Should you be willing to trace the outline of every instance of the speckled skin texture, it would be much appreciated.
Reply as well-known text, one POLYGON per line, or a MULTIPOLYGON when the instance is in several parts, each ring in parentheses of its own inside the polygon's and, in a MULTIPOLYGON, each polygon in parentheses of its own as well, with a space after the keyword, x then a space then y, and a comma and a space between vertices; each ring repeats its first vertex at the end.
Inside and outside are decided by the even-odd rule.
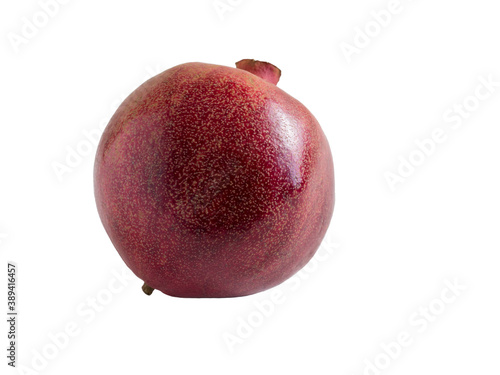
POLYGON ((329 145, 316 119, 302 104, 274 85, 244 70, 209 64, 189 63, 174 67, 145 82, 122 103, 105 130, 98 148, 94 173, 95 193, 98 211, 110 239, 129 268, 150 286, 172 296, 185 297, 231 297, 247 295, 265 290, 286 280, 306 264, 317 250, 330 222, 334 205, 334 187, 333 164, 329 145))

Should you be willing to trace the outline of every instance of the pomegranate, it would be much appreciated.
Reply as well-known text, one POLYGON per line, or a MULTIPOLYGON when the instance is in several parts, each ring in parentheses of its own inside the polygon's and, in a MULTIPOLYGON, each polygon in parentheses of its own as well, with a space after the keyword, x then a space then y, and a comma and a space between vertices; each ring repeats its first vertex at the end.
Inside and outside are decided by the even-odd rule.
POLYGON ((95 161, 94 180, 97 208, 105 230, 125 263, 144 282, 143 291, 149 295, 155 289, 172 296, 185 297, 231 297, 248 295, 276 286, 301 269, 316 252, 329 225, 334 208, 334 182, 332 157, 327 140, 316 119, 301 103, 277 87, 281 71, 272 64, 253 60, 242 60, 236 64, 237 68, 201 63, 187 63, 173 67, 145 82, 122 103, 108 124, 100 141, 95 161))

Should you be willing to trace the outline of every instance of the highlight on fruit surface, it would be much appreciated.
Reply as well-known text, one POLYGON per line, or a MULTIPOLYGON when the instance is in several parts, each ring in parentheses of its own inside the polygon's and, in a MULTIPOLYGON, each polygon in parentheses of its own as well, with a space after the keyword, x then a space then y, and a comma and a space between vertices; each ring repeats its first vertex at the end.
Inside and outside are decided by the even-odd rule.
POLYGON ((318 122, 305 106, 276 86, 282 72, 270 63, 245 58, 236 64, 236 68, 202 63, 185 63, 167 70, 142 84, 121 104, 105 129, 98 147, 94 169, 94 185, 97 208, 104 227, 117 251, 129 268, 144 282, 143 291, 149 295, 156 289, 168 295, 180 297, 233 297, 253 294, 280 284, 301 269, 316 252, 330 223, 334 206, 334 181, 333 162, 328 142, 318 122))

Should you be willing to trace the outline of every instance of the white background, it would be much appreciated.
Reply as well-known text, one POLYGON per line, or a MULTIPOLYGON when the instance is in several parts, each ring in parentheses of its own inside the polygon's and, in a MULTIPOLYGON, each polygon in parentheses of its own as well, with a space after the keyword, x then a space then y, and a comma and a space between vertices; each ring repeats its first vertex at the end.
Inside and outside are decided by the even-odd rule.
POLYGON ((390 8, 389 1, 377 0, 298 1, 222 0, 231 10, 217 12, 213 0, 63 1, 45 17, 39 1, 3 1, 0 7, 1 40, 0 79, 1 124, 0 267, 1 303, 6 310, 7 261, 18 263, 18 365, 25 368, 18 372, 6 367, 7 325, 1 330, 1 373, 38 374, 196 374, 204 372, 222 374, 443 374, 500 373, 499 231, 500 87, 479 88, 481 99, 473 98, 482 80, 500 81, 500 28, 498 4, 491 0, 404 0, 378 30, 374 15, 390 8), (232 66, 243 57, 270 61, 284 71, 279 86, 305 104, 318 119, 330 141, 336 168, 336 206, 331 226, 319 258, 294 279, 267 292, 236 299, 178 299, 155 292, 150 298, 141 293, 141 281, 127 271, 104 231, 94 204, 92 175, 95 146, 87 141, 86 131, 96 138, 120 101, 147 78, 177 64, 196 61, 232 66), (402 157, 407 160, 412 156, 419 164, 391 189, 386 179, 388 171, 397 175, 402 157), (428 138, 441 128, 446 139, 423 158, 415 142, 428 138), (412 344, 387 356, 382 346, 396 340, 405 331, 412 344), (455 123, 443 119, 465 102, 468 109, 455 123), (445 289, 450 282, 467 287, 454 295, 445 289), (58 177, 53 167, 65 164, 69 171, 58 177), (77 331, 67 340, 62 333, 69 324, 77 331), (358 49, 348 59, 343 50, 348 44, 358 49), (418 315, 431 304, 433 313, 425 319, 418 315), (228 346, 228 334, 241 340, 228 346), (359 34, 368 27, 369 42, 359 34), (59 349, 52 344, 52 336, 59 337, 59 349), (267 317, 259 311, 258 304, 266 306, 267 317), (273 294, 281 294, 276 302, 268 302, 273 294), (38 32, 25 24, 35 21, 38 32))

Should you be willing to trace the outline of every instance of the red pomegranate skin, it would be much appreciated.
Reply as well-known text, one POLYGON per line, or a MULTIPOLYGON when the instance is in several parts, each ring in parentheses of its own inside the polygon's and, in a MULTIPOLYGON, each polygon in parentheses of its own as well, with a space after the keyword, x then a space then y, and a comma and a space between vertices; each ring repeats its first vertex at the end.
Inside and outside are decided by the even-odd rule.
POLYGON ((280 284, 303 267, 316 252, 329 225, 334 208, 334 181, 332 157, 327 139, 314 116, 298 101, 273 84, 245 70, 203 63, 188 63, 171 68, 144 83, 121 104, 103 133, 96 156, 94 173, 95 195, 100 218, 113 244, 129 268, 149 286, 171 296, 184 297, 233 297, 253 294, 280 284))

